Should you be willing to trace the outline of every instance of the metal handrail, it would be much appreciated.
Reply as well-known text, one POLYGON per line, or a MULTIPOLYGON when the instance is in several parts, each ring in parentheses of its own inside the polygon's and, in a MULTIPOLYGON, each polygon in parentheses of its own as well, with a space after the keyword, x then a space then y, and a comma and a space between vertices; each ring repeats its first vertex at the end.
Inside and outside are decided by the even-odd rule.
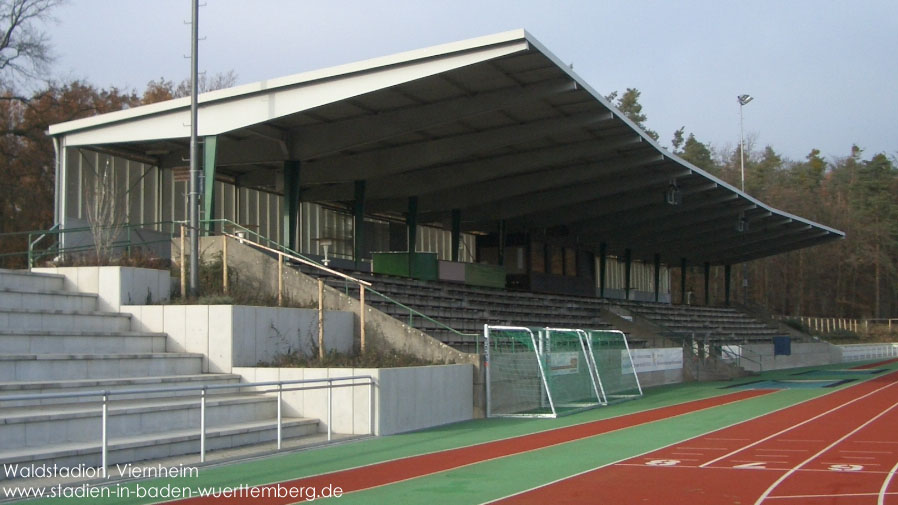
POLYGON ((189 386, 176 386, 164 388, 140 388, 86 391, 63 393, 29 394, 0 396, 0 403, 4 402, 95 397, 102 397, 101 414, 101 453, 102 475, 105 479, 108 465, 108 439, 107 434, 109 401, 111 396, 124 395, 194 391, 200 392, 200 461, 205 462, 206 443, 206 421, 205 416, 207 397, 207 392, 211 390, 238 389, 253 387, 266 387, 275 386, 277 388, 252 392, 262 394, 277 392, 278 397, 277 414, 277 450, 282 449, 282 392, 289 391, 328 389, 327 408, 327 440, 332 441, 332 389, 365 385, 370 386, 370 393, 368 418, 370 433, 374 434, 374 388, 376 381, 372 375, 355 375, 341 377, 227 384, 220 384, 189 386), (367 380, 367 383, 353 382, 347 384, 333 384, 337 382, 353 381, 367 380), (300 386, 301 384, 327 383, 327 385, 313 386, 300 386))
POLYGON ((236 240, 245 242, 252 246, 281 255, 294 261, 310 266, 352 282, 368 287, 373 285, 371 283, 348 275, 332 269, 318 263, 295 254, 277 250, 254 242, 245 238, 224 232, 221 234, 236 240))
MULTIPOLYGON (((409 311, 411 319, 412 314, 435 324, 440 327, 453 333, 456 335, 466 337, 480 337, 480 334, 474 333, 465 333, 455 329, 441 322, 430 317, 425 314, 394 299, 389 296, 377 291, 372 288, 368 288, 367 290, 381 297, 387 301, 396 305, 405 310, 409 311)), ((479 348, 479 339, 476 343, 478 350, 479 348)))
MULTIPOLYGON (((205 229, 208 225, 220 224, 222 228, 221 234, 276 254, 282 254, 292 260, 342 278, 346 281, 353 282, 390 303, 396 305, 409 313, 409 326, 414 328, 413 317, 418 317, 434 324, 440 328, 460 337, 479 337, 479 334, 462 332, 390 297, 374 289, 371 283, 329 268, 314 260, 257 232, 228 219, 217 219, 201 220, 200 227, 205 229), (223 231, 226 225, 234 231, 240 231, 247 235, 242 237, 223 231), (254 241, 246 236, 255 237, 254 241)), ((33 266, 33 262, 37 259, 33 250, 33 245, 42 237, 53 234, 59 235, 66 233, 87 232, 91 231, 91 227, 67 228, 59 228, 58 224, 49 230, 42 230, 27 232, 16 232, 29 235, 28 262, 29 268, 33 266), (31 235, 41 233, 41 237, 32 244, 31 235)), ((187 225, 186 221, 179 221, 174 220, 135 224, 124 224, 125 229, 157 226, 172 225, 172 239, 174 236, 176 225, 187 225)), ((63 248, 52 249, 54 253, 75 252, 90 250, 90 246, 63 248)), ((127 240, 116 242, 113 246, 130 246, 130 233, 127 240)), ((474 338, 475 348, 475 353, 479 354, 480 346, 480 338, 474 338)), ((37 257, 42 257, 48 255, 46 251, 37 257)), ((144 244, 163 242, 159 241, 145 242, 144 244)), ((23 253, 6 253, 10 255, 23 253)))
MULTIPOLYGON (((32 268, 38 259, 53 254, 67 253, 88 251, 93 249, 93 245, 65 247, 49 247, 40 253, 36 252, 37 246, 40 241, 49 236, 60 236, 66 233, 78 233, 91 232, 93 227, 62 228, 57 224, 47 230, 40 230, 28 232, 28 247, 26 253, 12 253, 8 255, 16 255, 27 254, 28 267, 32 268), (38 236, 32 240, 34 235, 38 236)), ((130 251, 132 244, 131 233, 133 229, 154 227, 178 224, 178 221, 158 221, 146 223, 129 223, 103 227, 99 229, 118 228, 126 232, 127 238, 115 241, 110 245, 114 247, 125 247, 130 251)), ((165 242, 171 239, 163 240, 158 240, 141 242, 140 245, 145 245, 165 242)))
MULTIPOLYGON (((462 332, 447 325, 374 289, 372 283, 353 277, 325 266, 299 253, 277 243, 252 230, 226 219, 216 219, 208 222, 218 222, 232 226, 268 242, 277 244, 281 250, 265 246, 246 237, 240 237, 222 231, 222 234, 239 241, 245 242, 255 247, 277 254, 283 254, 293 260, 339 277, 345 280, 364 286, 366 291, 370 292, 391 303, 409 312, 409 326, 413 328, 412 317, 417 316, 438 326, 460 337, 479 337, 479 334, 462 332)), ((479 354, 479 338, 475 338, 475 353, 479 354)))

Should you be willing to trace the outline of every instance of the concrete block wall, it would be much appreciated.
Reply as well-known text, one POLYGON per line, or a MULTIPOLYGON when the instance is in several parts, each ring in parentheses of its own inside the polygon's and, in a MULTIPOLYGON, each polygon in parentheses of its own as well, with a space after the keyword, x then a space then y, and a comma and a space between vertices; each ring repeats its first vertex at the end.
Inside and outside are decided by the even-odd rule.
POLYGON ((836 346, 825 342, 807 343, 798 343, 792 342, 790 355, 774 355, 774 344, 750 344, 742 345, 743 356, 752 360, 745 359, 741 360, 741 366, 747 370, 754 371, 764 371, 839 363, 842 359, 840 349, 836 346))
POLYGON ((631 354, 641 386, 647 387, 684 382, 683 359, 683 350, 679 348, 649 348, 645 349, 631 349, 631 354))
POLYGON ((170 299, 171 289, 171 278, 168 270, 162 270, 132 267, 108 266, 98 267, 57 267, 33 268, 32 271, 46 273, 59 274, 65 277, 63 288, 68 291, 98 294, 97 311, 118 311, 122 305, 150 303, 161 303, 170 299))
MULTIPOLYGON (((242 376, 245 381, 254 382, 368 375, 374 377, 374 434, 386 435, 422 429, 466 420, 473 419, 473 366, 469 364, 416 367, 376 369, 364 368, 332 368, 328 369, 298 368, 235 367, 232 371, 242 376)), ((371 391, 365 380, 357 380, 357 386, 332 390, 332 429, 334 433, 363 434, 371 433, 371 421, 368 416, 371 403, 371 391)), ((317 418, 321 420, 319 431, 327 431, 327 390, 320 389, 283 393, 285 412, 289 415, 317 418)))
MULTIPOLYGON (((295 351, 311 353, 313 343, 317 345, 317 310, 289 308, 219 305, 123 305, 120 310, 132 316, 132 331, 167 333, 166 348, 169 352, 204 353, 203 372, 230 373, 234 366, 255 366, 262 362, 271 362, 277 355, 295 351)), ((329 311, 324 314, 325 348, 345 352, 351 351, 353 343, 353 315, 348 312, 329 311)))
MULTIPOLYGON (((458 351, 420 331, 407 325, 368 305, 366 309, 366 326, 367 344, 371 349, 400 351, 439 363, 478 363, 478 356, 458 351)), ((258 250, 229 238, 228 243, 228 260, 229 268, 240 273, 240 281, 246 288, 276 296, 277 278, 277 260, 258 250)), ((283 283, 287 297, 298 304, 308 306, 317 304, 317 280, 292 268, 285 268, 283 283)), ((329 286, 325 286, 324 306, 326 310, 349 311, 356 315, 353 329, 357 341, 359 336, 358 326, 360 305, 357 300, 329 286)), ((201 242, 201 261, 207 261, 217 257, 221 252, 221 237, 202 237, 201 242)))

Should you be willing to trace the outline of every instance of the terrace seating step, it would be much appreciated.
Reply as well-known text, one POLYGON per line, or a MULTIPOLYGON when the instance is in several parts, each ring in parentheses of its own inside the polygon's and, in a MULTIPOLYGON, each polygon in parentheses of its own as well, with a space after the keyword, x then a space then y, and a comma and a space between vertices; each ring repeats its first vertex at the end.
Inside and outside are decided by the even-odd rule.
POLYGON ((66 329, 62 330, 34 330, 15 328, 1 328, 0 333, 0 347, 5 353, 16 354, 58 353, 82 354, 95 353, 143 353, 164 352, 167 334, 161 333, 130 331, 82 331, 66 329))
MULTIPOLYGON (((200 437, 197 428, 159 433, 145 433, 124 437, 110 438, 108 445, 108 464, 122 463, 180 455, 198 454, 200 437)), ((91 466, 99 466, 101 459, 101 448, 98 441, 55 444, 49 446, 20 448, 11 450, 0 450, 0 465, 55 463, 61 466, 83 464, 91 466)), ((206 450, 216 450, 272 440, 276 439, 276 421, 271 419, 234 423, 206 428, 206 450)), ((315 419, 292 417, 285 417, 282 421, 282 435, 285 439, 317 434, 319 421, 315 419)))
MULTIPOLYGON (((225 374, 203 373, 195 374, 130 377, 120 377, 101 379, 58 380, 50 381, 0 382, 0 396, 40 394, 66 393, 84 391, 92 391, 126 389, 146 389, 211 384, 240 383, 241 376, 234 374, 225 374)), ((187 391, 183 393, 179 392, 159 393, 169 396, 180 394, 195 394, 195 392, 187 391)), ((216 394, 222 390, 212 389, 209 394, 216 394)), ((7 402, 0 402, 0 406, 12 406, 7 402)), ((146 397, 153 393, 143 393, 140 397, 146 397)), ((95 401, 96 399, 87 398, 82 401, 95 401)), ((129 398, 125 395, 116 398, 129 398)), ((60 400, 51 400, 55 404, 60 400)), ((73 398, 69 401, 79 401, 73 398)))
POLYGON ((94 379, 101 379, 121 377, 177 375, 182 374, 196 374, 201 372, 204 355, 197 353, 153 353, 63 354, 23 353, 21 354, 0 354, 0 381, 4 382, 94 379))
POLYGON ((9 310, 20 309, 28 309, 46 311, 46 307, 51 306, 55 310, 82 311, 96 311, 98 295, 90 293, 80 293, 61 290, 53 290, 0 287, 0 309, 9 310))

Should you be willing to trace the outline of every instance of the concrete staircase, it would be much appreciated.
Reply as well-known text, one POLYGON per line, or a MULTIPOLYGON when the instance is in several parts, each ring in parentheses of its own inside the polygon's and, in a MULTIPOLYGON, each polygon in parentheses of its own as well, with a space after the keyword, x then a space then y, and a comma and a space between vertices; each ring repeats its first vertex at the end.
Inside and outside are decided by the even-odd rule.
MULTIPOLYGON (((101 398, 97 396, 66 398, 2 400, 12 396, 181 387, 179 391, 130 393, 110 396, 108 416, 108 464, 132 462, 199 452, 200 391, 186 389, 191 386, 240 383, 239 375, 202 373, 202 354, 166 352, 166 334, 131 331, 130 315, 97 311, 97 295, 63 291, 63 276, 0 269, 0 464, 43 464, 100 466, 101 458, 101 398)), ((227 449, 276 439, 276 397, 237 388, 209 390, 206 406, 206 450, 227 449)), ((317 419, 283 418, 283 438, 304 436, 318 432, 317 419)))

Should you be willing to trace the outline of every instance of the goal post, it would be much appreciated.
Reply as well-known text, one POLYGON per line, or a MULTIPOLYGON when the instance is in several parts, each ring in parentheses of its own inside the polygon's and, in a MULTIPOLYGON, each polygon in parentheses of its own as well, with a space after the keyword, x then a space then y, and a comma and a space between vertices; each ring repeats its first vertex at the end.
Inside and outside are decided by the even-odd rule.
POLYGON ((484 349, 487 417, 555 417, 641 395, 641 390, 633 366, 625 336, 622 332, 560 328, 540 328, 484 325, 484 349))
POLYGON ((596 366, 597 373, 601 379, 606 400, 612 402, 641 397, 643 393, 625 334, 618 330, 584 330, 588 337, 587 341, 596 366))
POLYGON ((486 417, 504 416, 553 417, 555 412, 545 371, 546 363, 545 357, 540 351, 542 341, 541 336, 529 328, 525 327, 484 325, 484 346, 486 393, 486 417))

